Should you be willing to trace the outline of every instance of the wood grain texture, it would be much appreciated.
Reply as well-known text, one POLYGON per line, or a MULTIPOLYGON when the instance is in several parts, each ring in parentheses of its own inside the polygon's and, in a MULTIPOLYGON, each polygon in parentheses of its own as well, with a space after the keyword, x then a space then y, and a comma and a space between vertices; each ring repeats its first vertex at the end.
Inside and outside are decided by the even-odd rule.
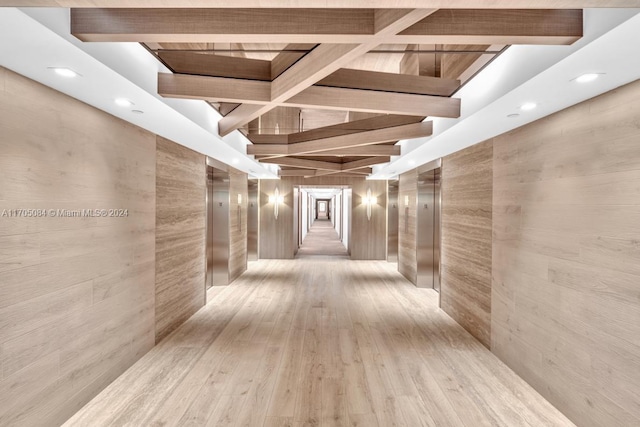
POLYGON ((187 51, 159 51, 158 55, 175 73, 220 77, 231 77, 239 79, 246 79, 266 81, 271 81, 271 61, 244 58, 240 58, 187 51))
POLYGON ((577 424, 582 426, 635 425, 640 424, 640 347, 637 340, 640 335, 640 270, 638 266, 638 242, 640 238, 640 155, 638 118, 640 114, 640 83, 637 81, 498 137, 494 141, 494 160, 492 324, 492 351, 577 424))
POLYGON ((143 355, 154 346, 154 320, 155 136, 105 113, 0 67, 0 214, 6 209, 48 209, 71 211, 86 209, 129 209, 123 217, 57 216, 28 217, 20 216, 0 216, 0 426, 60 425, 143 355))
POLYGON ((417 246, 416 235, 417 224, 416 211, 417 189, 417 181, 418 177, 417 168, 400 175, 399 179, 398 202, 399 227, 398 232, 398 271, 413 284, 417 284, 417 246))
POLYGON ((358 260, 386 260, 387 233, 387 182, 382 180, 357 180, 352 184, 351 245, 351 259, 358 260), (377 203, 372 206, 370 221, 367 216, 367 206, 362 202, 370 188, 372 196, 377 198, 377 203))
POLYGON ((229 275, 229 282, 231 282, 240 276, 247 268, 247 230, 248 224, 247 220, 248 198, 248 175, 245 173, 230 167, 229 172, 230 182, 229 186, 230 206, 229 218, 230 226, 229 275), (238 204, 238 197, 242 200, 238 204))
POLYGON ((437 307, 437 293, 412 286, 388 262, 352 261, 341 259, 261 260, 251 263, 248 272, 217 294, 209 304, 66 423, 66 427, 130 425, 135 426, 354 426, 373 427, 404 426, 528 426, 569 427, 573 424, 437 307))
POLYGON ((159 342, 168 335, 205 304, 205 283, 206 173, 206 163, 205 156, 161 137, 157 137, 156 184, 156 342, 159 342))
POLYGON ((312 43, 317 42, 317 35, 329 42, 332 37, 338 42, 338 37, 358 36, 362 38, 373 33, 373 10, 369 9, 288 9, 266 8, 222 9, 209 8, 197 9, 72 9, 71 14, 71 33, 83 41, 100 41, 179 42, 186 43, 203 41, 208 42, 254 42, 258 43, 271 42, 275 43, 284 42, 312 43), (303 34, 307 36, 295 37, 303 34))
POLYGON ((259 259, 290 259, 294 257, 293 238, 293 187, 292 182, 286 179, 278 180, 259 180, 259 215, 260 219, 259 228, 259 259), (278 206, 278 218, 276 219, 274 215, 274 203, 269 203, 269 196, 273 196, 277 186, 279 194, 285 201, 278 206))
POLYGON ((474 45, 493 44, 571 44, 581 38, 583 33, 583 14, 582 9, 548 9, 526 10, 519 9, 503 10, 473 9, 463 9, 461 10, 439 10, 423 20, 401 32, 398 36, 399 42, 412 43, 459 44, 470 44, 474 45), (434 36, 429 40, 425 40, 425 35, 434 36))
POLYGON ((316 83, 316 85, 324 86, 386 91, 390 92, 409 93, 427 95, 450 96, 460 85, 460 81, 453 79, 437 78, 433 77, 403 74, 386 73, 370 71, 349 69, 341 69, 316 83))
POLYGON ((491 343, 491 273, 492 235, 493 141, 489 140, 460 151, 443 159, 441 171, 442 183, 441 226, 441 308, 488 348, 491 343))
MULTIPOLYGON (((140 0, 133 3, 128 0, 0 0, 0 6, 29 7, 65 7, 102 8, 175 8, 252 8, 264 6, 264 0, 238 0, 231 2, 224 0, 140 0)), ((636 0, 511 0, 509 1, 497 1, 489 3, 482 3, 482 7, 490 9, 511 9, 516 8, 527 9, 564 8, 632 8, 637 6, 636 0)), ((384 9, 390 6, 388 0, 270 0, 269 7, 274 8, 339 8, 384 9)), ((479 6, 475 0, 430 0, 426 2, 422 0, 403 0, 395 3, 397 7, 410 8, 418 8, 425 7, 443 9, 466 9, 479 6)))

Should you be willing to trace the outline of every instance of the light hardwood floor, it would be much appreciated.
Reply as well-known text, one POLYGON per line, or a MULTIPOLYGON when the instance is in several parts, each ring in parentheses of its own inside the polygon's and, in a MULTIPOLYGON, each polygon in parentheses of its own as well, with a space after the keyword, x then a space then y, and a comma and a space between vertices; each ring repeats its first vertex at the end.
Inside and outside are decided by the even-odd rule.
POLYGON ((215 295, 214 299, 68 421, 67 426, 366 426, 565 426, 574 425, 442 311, 437 308, 437 293, 414 287, 395 270, 395 265, 386 262, 314 258, 298 260, 267 260, 252 262, 247 273, 215 295))
POLYGON ((303 258, 311 256, 321 256, 348 257, 348 253, 346 248, 341 242, 338 234, 329 220, 315 220, 312 225, 297 253, 296 258, 303 258))

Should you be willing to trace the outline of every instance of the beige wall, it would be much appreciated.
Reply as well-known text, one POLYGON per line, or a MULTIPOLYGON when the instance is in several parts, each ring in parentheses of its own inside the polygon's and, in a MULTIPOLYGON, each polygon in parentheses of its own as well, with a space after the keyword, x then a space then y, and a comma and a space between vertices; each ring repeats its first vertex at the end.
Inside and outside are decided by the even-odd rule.
POLYGON ((493 141, 489 140, 443 158, 441 173, 442 184, 441 237, 441 308, 488 348, 491 341, 491 277, 492 231, 493 141))
POLYGON ((375 180, 368 181, 364 180, 354 180, 352 186, 351 245, 351 260, 386 260, 387 234, 387 181, 375 180), (367 206, 361 201, 367 196, 367 189, 371 189, 372 197, 377 197, 376 204, 371 206, 371 218, 367 218, 367 206))
POLYGON ((179 326, 205 304, 205 270, 206 186, 206 161, 205 156, 166 139, 157 137, 156 183, 156 309, 156 342, 160 341, 179 326))
POLYGON ((399 213, 398 246, 398 271, 413 284, 417 284, 417 243, 415 234, 417 227, 416 217, 417 213, 416 209, 417 191, 417 169, 414 169, 400 175, 399 180, 398 203, 399 213), (408 196, 408 206, 405 204, 408 196))
POLYGON ((0 67, 0 214, 5 209, 128 209, 126 217, 84 217, 0 218, 0 425, 59 425, 146 352, 154 345, 154 320, 155 136, 93 108, 0 67))
POLYGON ((492 314, 492 351, 577 424, 583 426, 640 426, 640 244, 640 82, 636 82, 496 138, 494 144, 493 263, 492 314))
POLYGON ((387 181, 366 181, 361 178, 337 177, 321 177, 309 179, 294 177, 288 177, 278 180, 260 180, 260 236, 259 240, 260 252, 259 257, 265 259, 290 259, 294 257, 295 243, 294 233, 293 200, 293 187, 298 185, 349 186, 353 189, 352 202, 351 235, 350 239, 351 259, 357 260, 376 259, 382 260, 386 259, 386 249, 387 181), (362 203, 362 199, 366 194, 368 188, 372 189, 372 195, 377 197, 377 205, 372 207, 372 217, 370 222, 367 218, 365 207, 362 203), (280 195, 284 196, 284 202, 279 208, 279 218, 275 219, 273 213, 273 204, 268 202, 269 195, 273 195, 277 185, 280 195))
POLYGON ((259 187, 259 205, 260 209, 259 216, 260 220, 259 229, 259 258, 264 259, 291 259, 294 257, 293 236, 293 184, 291 180, 282 179, 280 180, 260 180, 259 187), (284 201, 278 208, 278 218, 276 219, 274 215, 274 204, 269 202, 269 197, 274 195, 277 186, 279 195, 283 197, 284 201))

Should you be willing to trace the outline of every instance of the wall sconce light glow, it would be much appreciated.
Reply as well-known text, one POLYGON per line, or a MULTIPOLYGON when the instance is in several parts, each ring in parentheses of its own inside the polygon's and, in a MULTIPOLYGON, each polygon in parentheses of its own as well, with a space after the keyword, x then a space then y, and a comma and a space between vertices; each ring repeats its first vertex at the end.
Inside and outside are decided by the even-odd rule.
POLYGON ((128 99, 124 98, 116 98, 115 101, 116 105, 120 106, 121 107, 130 107, 136 104, 133 103, 133 102, 128 99))
POLYGON ((580 76, 575 79, 576 82, 581 83, 586 83, 591 82, 595 80, 599 77, 599 74, 595 73, 588 73, 580 76))
POLYGON ((49 69, 54 71, 54 72, 60 76, 68 78, 72 78, 80 76, 79 75, 79 74, 73 70, 65 67, 49 67, 49 69))
POLYGON ((536 108, 537 106, 537 104, 533 102, 528 102, 522 105, 521 105, 520 109, 524 111, 530 111, 536 108))
POLYGON ((279 210, 279 205, 283 203, 284 203, 284 197, 279 194, 279 190, 276 186, 274 193, 274 194, 269 196, 269 203, 274 205, 274 217, 277 221, 278 218, 279 210))
POLYGON ((368 187, 366 195, 363 199, 363 205, 364 203, 366 207, 367 217, 369 221, 371 219, 372 211, 372 206, 376 204, 377 204, 377 197, 372 196, 370 187, 369 189, 368 187))
POLYGON ((237 201, 238 205, 241 205, 242 203, 242 194, 238 194, 237 197, 237 201))
POLYGON ((408 207, 409 205, 409 196, 407 195, 405 195, 404 200, 405 207, 408 207))

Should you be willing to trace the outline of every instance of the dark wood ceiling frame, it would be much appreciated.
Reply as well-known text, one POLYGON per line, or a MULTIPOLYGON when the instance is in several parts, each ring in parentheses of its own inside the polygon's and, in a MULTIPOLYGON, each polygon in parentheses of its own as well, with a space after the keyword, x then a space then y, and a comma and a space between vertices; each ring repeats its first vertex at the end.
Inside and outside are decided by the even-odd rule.
POLYGON ((158 78, 158 93, 164 97, 205 100, 210 101, 243 103, 225 118, 221 122, 247 104, 265 108, 264 113, 277 106, 370 112, 375 113, 456 118, 460 116, 460 99, 437 96, 358 89, 317 86, 312 86, 302 90, 294 96, 275 102, 272 97, 275 82, 179 74, 159 73, 158 78))
MULTIPOLYGON (((449 96, 459 88, 460 80, 420 76, 349 69, 341 69, 316 83, 317 86, 383 91, 388 92, 442 96, 449 96)), ((272 61, 232 57, 185 51, 159 51, 158 55, 175 73, 193 75, 267 81, 272 81, 272 61)), ((283 52, 276 57, 273 62, 278 61, 279 65, 288 68, 304 56, 302 52, 283 52), (288 65, 279 57, 291 54, 288 65)))
MULTIPOLYGON (((134 42, 171 42, 194 43, 200 42, 285 43, 365 43, 378 32, 378 13, 386 9, 276 9, 272 8, 254 9, 177 8, 169 9, 150 8, 136 9, 83 8, 71 10, 71 33, 83 41, 134 42)), ((409 23, 405 27, 386 35, 380 43, 447 44, 571 44, 582 36, 582 9, 470 9, 443 9, 409 23)))
POLYGON ((247 146, 247 154, 254 154, 276 156, 287 156, 320 153, 324 151, 345 149, 368 146, 403 139, 409 139, 423 137, 431 135, 433 130, 432 122, 422 122, 398 126, 372 130, 368 130, 344 135, 324 137, 295 143, 279 144, 251 145, 247 146))

